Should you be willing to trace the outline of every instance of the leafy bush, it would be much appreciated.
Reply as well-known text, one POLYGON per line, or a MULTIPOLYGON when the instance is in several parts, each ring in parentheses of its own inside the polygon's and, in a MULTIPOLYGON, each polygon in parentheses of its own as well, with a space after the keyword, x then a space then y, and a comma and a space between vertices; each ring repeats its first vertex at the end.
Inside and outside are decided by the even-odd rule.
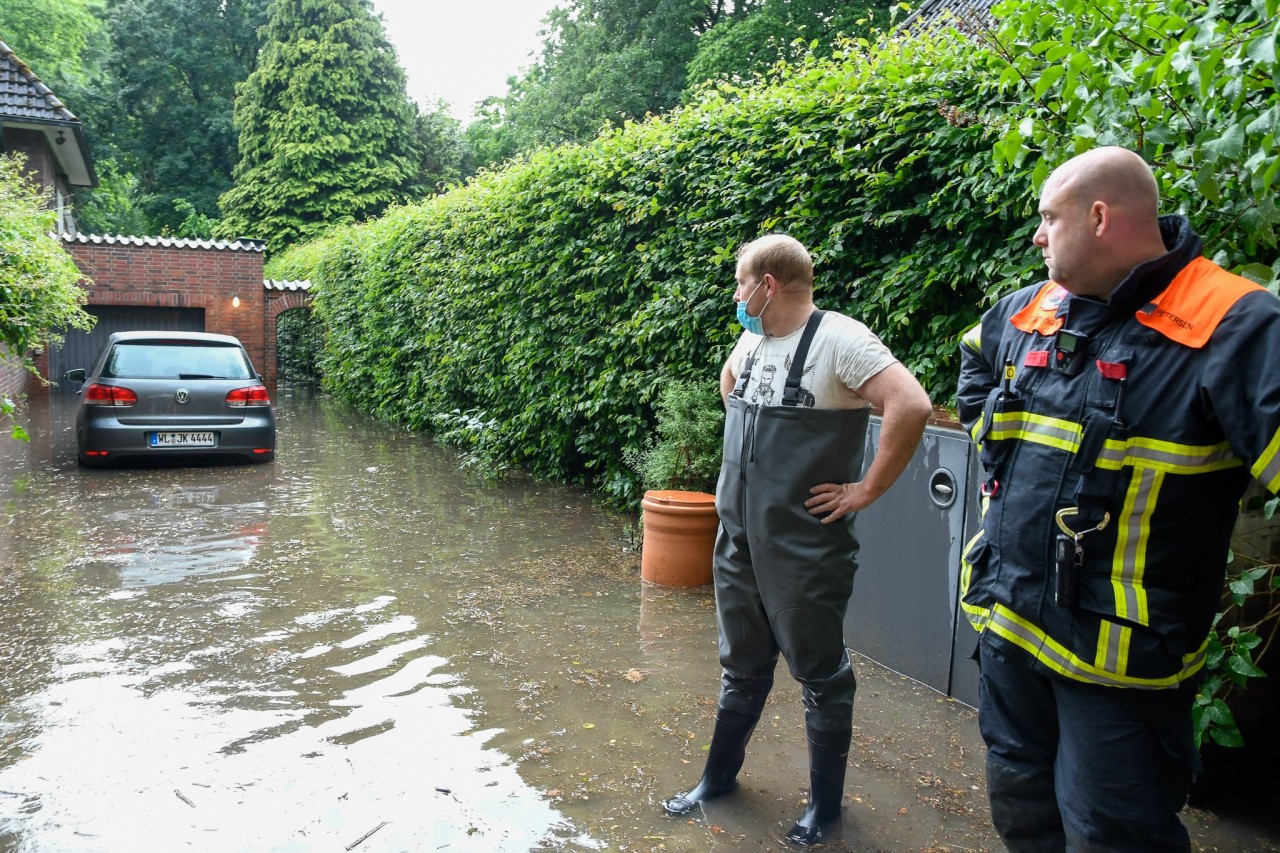
MULTIPOLYGON (((25 158, 20 155, 0 155, 0 358, 15 359, 31 372, 36 373, 30 351, 49 343, 59 343, 61 338, 54 330, 92 328, 93 318, 82 310, 87 293, 77 285, 82 276, 70 255, 53 233, 56 229, 56 213, 49 208, 36 180, 24 172, 25 158)), ((13 418, 15 407, 11 400, 0 396, 0 419, 9 420, 11 437, 25 440, 26 432, 13 418)))
POLYGON ((713 379, 674 382, 664 387, 657 400, 655 433, 642 448, 628 448, 624 453, 625 462, 639 475, 644 490, 667 489, 714 492, 720 469, 725 413, 717 382, 713 379))
POLYGON ((1017 0, 998 7, 1005 24, 998 34, 988 33, 988 42, 1005 64, 1001 77, 1002 90, 1013 100, 1002 139, 996 146, 997 163, 1027 174, 1038 187, 1053 164, 1097 145, 1120 145, 1139 152, 1154 165, 1168 207, 1189 214, 1214 260, 1276 290, 1280 267, 1276 252, 1280 214, 1275 201, 1280 178, 1280 67, 1276 62, 1276 44, 1280 29, 1276 0, 1205 2, 1193 0, 1062 0, 1050 7, 1032 0, 1017 0))
MULTIPOLYGON (((1242 695, 1253 679, 1263 678, 1266 674, 1258 665, 1271 650, 1280 634, 1280 553, 1275 552, 1275 540, 1268 536, 1261 537, 1242 529, 1257 517, 1271 521, 1280 505, 1280 497, 1267 500, 1255 499, 1248 503, 1261 503, 1260 509, 1247 508, 1237 529, 1235 547, 1222 597, 1222 610, 1215 619, 1215 632, 1210 638, 1206 668, 1206 678, 1199 691, 1193 713, 1197 744, 1207 738, 1222 746, 1235 747, 1243 745, 1244 739, 1231 708, 1230 701, 1242 695)), ((1275 528, 1265 524, 1260 528, 1269 535, 1275 528)))

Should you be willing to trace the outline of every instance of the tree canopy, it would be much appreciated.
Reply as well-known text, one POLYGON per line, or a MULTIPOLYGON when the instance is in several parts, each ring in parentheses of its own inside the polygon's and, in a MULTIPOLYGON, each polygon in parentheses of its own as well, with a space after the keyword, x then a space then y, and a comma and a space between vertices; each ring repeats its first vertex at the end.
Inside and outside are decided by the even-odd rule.
POLYGON ((859 2, 833 2, 829 0, 765 0, 759 7, 724 16, 699 39, 696 52, 686 69, 687 97, 710 81, 737 77, 748 78, 763 74, 779 60, 797 61, 806 55, 827 56, 839 46, 838 35, 853 36, 862 35, 887 22, 888 14, 885 4, 867 0, 859 2))
POLYGON ((225 0, 0 0, 0 34, 83 120, 101 186, 77 192, 78 217, 84 230, 112 233, 155 233, 189 237, 240 236, 285 224, 281 245, 333 223, 360 219, 401 200, 421 197, 473 174, 476 168, 542 146, 590 139, 604 126, 666 111, 691 98, 705 78, 749 78, 817 41, 819 53, 831 49, 836 32, 860 32, 869 0, 566 0, 548 16, 542 52, 532 67, 510 78, 506 94, 492 98, 466 131, 441 104, 416 106, 405 96, 402 72, 368 0, 225 0), (260 57, 273 65, 255 77, 260 57))
POLYGON ((257 33, 266 20, 267 0, 225 0, 216 4, 202 0, 111 0, 107 22, 113 48, 106 66, 107 78, 114 84, 107 103, 89 130, 96 136, 109 126, 109 143, 101 146, 103 154, 114 155, 137 180, 133 198, 148 232, 209 238, 211 224, 219 215, 217 199, 232 187, 232 171, 237 159, 237 141, 232 119, 236 85, 253 70, 260 42, 257 33))
POLYGON ((707 15, 724 4, 709 4, 707 8, 682 0, 574 0, 548 14, 548 29, 539 61, 519 78, 510 78, 508 94, 490 100, 470 132, 475 145, 495 160, 535 147, 589 139, 605 124, 664 111, 676 105, 684 88, 684 69, 696 50, 698 34, 711 26, 707 15))
POLYGON ((85 83, 93 55, 104 46, 105 35, 101 22, 102 0, 0 0, 0 38, 57 93, 85 83))
POLYGON ((822 56, 836 47, 836 33, 855 35, 870 30, 873 0, 750 0, 702 2, 679 0, 571 0, 549 13, 542 54, 530 69, 509 79, 507 94, 489 99, 467 131, 477 162, 494 162, 537 147, 590 139, 604 126, 668 111, 685 101, 708 80, 735 76, 749 79, 782 59, 798 59, 817 40, 822 56))
POLYGON ((224 213, 218 232, 225 237, 259 235, 275 249, 319 234, 333 225, 363 220, 413 196, 420 162, 414 123, 415 110, 405 91, 405 75, 369 0, 274 0, 257 68, 239 88, 234 114, 241 159, 234 171, 235 186, 219 200, 224 213))

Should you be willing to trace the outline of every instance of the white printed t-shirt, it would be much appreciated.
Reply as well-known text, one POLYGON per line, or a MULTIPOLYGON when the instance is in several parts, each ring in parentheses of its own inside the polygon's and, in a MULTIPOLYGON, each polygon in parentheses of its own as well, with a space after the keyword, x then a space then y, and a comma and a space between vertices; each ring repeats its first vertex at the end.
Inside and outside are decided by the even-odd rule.
MULTIPOLYGON (((862 323, 839 313, 828 311, 824 315, 811 343, 797 400, 799 405, 824 409, 858 409, 871 405, 855 391, 882 370, 897 361, 877 336, 862 323)), ((747 357, 755 356, 744 398, 747 402, 780 406, 787 376, 804 329, 804 325, 785 337, 760 336, 744 331, 729 358, 730 369, 736 383, 744 368, 747 357)))

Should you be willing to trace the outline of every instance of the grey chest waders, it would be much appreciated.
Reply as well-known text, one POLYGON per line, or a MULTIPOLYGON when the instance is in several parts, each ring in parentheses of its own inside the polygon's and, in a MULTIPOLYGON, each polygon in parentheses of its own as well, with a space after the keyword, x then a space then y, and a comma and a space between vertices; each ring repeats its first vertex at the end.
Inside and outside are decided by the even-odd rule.
POLYGON ((727 405, 723 462, 715 501, 722 522, 715 548, 714 570, 723 674, 718 714, 702 777, 695 787, 662 803, 669 815, 685 815, 699 803, 733 791, 746 748, 772 686, 779 651, 802 688, 810 763, 809 803, 785 838, 804 847, 820 841, 839 818, 851 735, 852 707, 856 684, 843 640, 843 622, 852 587, 858 548, 852 516, 824 525, 803 506, 813 485, 854 482, 860 478, 869 411, 865 410, 820 410, 797 405, 807 353, 823 313, 814 311, 797 346, 779 407, 747 403, 744 396, 754 358, 749 359, 727 405))
POLYGON ((816 311, 810 317, 793 358, 780 406, 762 406, 743 399, 754 358, 749 359, 728 402, 721 471, 715 500, 722 524, 716 543, 714 568, 723 673, 720 707, 758 718, 771 687, 778 653, 782 653, 794 678, 801 684, 807 720, 817 730, 840 732, 850 727, 855 684, 844 643, 843 622, 852 589, 858 546, 852 516, 825 525, 804 506, 813 485, 859 481, 870 411, 817 409, 796 405, 807 352, 824 312, 816 311))

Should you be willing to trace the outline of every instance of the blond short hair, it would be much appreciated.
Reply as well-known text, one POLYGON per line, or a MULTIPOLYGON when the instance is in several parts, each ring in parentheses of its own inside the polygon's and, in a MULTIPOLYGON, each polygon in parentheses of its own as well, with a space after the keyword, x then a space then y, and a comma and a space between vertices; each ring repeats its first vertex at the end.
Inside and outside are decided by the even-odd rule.
POLYGON ((758 280, 768 273, 774 276, 785 290, 811 289, 813 285, 813 261, 807 249, 797 240, 785 234, 769 234, 741 246, 737 253, 737 260, 758 280))

